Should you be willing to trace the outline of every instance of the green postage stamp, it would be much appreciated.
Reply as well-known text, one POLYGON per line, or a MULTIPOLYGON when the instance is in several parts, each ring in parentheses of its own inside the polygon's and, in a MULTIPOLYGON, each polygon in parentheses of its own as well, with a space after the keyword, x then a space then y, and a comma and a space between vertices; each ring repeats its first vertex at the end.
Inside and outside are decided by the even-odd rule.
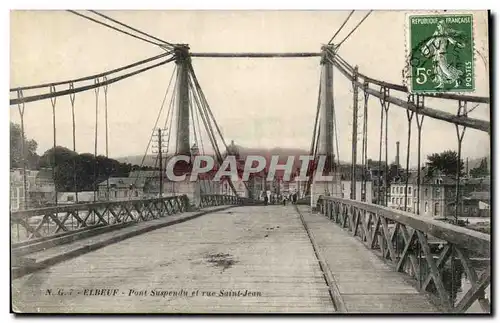
POLYGON ((406 42, 409 46, 409 76, 408 83, 411 93, 463 92, 471 92, 475 90, 474 52, 473 29, 473 14, 429 14, 427 15, 409 15, 407 20, 409 37, 406 42))

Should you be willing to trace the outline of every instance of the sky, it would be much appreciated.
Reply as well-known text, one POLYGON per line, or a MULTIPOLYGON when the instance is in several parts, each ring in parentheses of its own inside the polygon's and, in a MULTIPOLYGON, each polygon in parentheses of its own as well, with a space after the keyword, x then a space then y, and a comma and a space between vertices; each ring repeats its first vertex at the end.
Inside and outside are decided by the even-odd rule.
MULTIPOLYGON (((237 145, 266 148, 281 147, 308 149, 311 141, 320 77, 319 57, 311 58, 250 59, 193 58, 192 63, 206 97, 227 141, 234 140, 237 145)), ((105 14, 172 43, 188 43, 192 52, 316 52, 330 39, 349 13, 345 11, 106 11, 105 14)), ((63 80, 90 75, 115 68, 161 53, 161 49, 91 22, 65 11, 11 11, 10 87, 16 87, 63 80)), ((174 66, 172 63, 111 85, 108 90, 109 152, 110 157, 144 154, 174 66)), ((338 51, 352 65, 358 65, 360 73, 385 81, 401 84, 406 55, 407 11, 374 11, 338 51)), ((339 156, 341 160, 351 161, 352 103, 352 86, 338 71, 334 71, 334 100, 338 123, 339 156)), ((38 141, 40 154, 52 147, 52 107, 49 100, 25 104, 25 135, 38 141)), ((77 152, 94 152, 95 92, 89 91, 76 95, 75 108, 76 114, 77 152)), ((422 156, 448 149, 458 149, 455 125, 426 117, 423 125, 422 156)), ((389 161, 394 160, 396 141, 401 141, 401 161, 406 155, 407 129, 408 125, 405 109, 391 105, 389 111, 389 161)), ((59 97, 56 102, 57 145, 72 148, 71 104, 68 97, 59 97)), ((463 143, 463 156, 472 158, 486 156, 490 150, 489 134, 468 128, 463 143)), ((368 157, 378 160, 380 105, 378 98, 369 98, 368 157)), ((474 42, 477 50, 488 60, 487 12, 474 12, 474 42)), ((476 95, 489 96, 489 89, 487 64, 476 55, 476 95)), ((99 91, 98 154, 105 154, 104 120, 104 96, 99 91)), ((456 114, 458 104, 453 101, 430 99, 425 102, 430 107, 456 114)), ((367 11, 356 11, 336 39, 343 39, 367 11)), ((481 104, 468 116, 490 121, 489 105, 481 104)), ((12 122, 19 122, 18 106, 10 106, 10 117, 12 122)), ((416 162, 416 137, 412 136, 411 165, 416 162)), ((361 121, 359 130, 358 159, 361 154, 361 121)), ((412 134, 416 135, 416 126, 413 121, 412 134)), ((207 146, 208 140, 204 135, 203 141, 207 146)))

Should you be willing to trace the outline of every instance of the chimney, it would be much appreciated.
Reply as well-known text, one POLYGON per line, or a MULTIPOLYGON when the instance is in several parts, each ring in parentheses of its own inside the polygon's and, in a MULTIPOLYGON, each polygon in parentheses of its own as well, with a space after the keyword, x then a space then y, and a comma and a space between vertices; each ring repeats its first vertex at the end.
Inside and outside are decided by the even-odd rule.
POLYGON ((400 154, 400 149, 399 151, 400 143, 398 140, 396 143, 396 154, 395 163, 399 169, 400 163, 400 158, 399 160, 400 154))

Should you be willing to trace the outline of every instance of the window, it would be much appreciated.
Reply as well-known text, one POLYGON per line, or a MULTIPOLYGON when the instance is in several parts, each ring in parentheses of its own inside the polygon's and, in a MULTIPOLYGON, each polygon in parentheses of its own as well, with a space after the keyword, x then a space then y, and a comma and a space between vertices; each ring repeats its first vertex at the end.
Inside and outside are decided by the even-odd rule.
POLYGON ((434 215, 439 215, 439 203, 435 203, 434 206, 434 215))
POLYGON ((74 201, 74 196, 70 195, 68 196, 67 197, 67 201, 72 201, 70 202, 74 201))
POLYGON ((425 188, 424 195, 427 199, 428 196, 428 188, 425 188))
POLYGON ((117 197, 118 197, 117 191, 115 189, 114 194, 115 199, 117 197))
POLYGON ((391 203, 394 204, 395 203, 395 199, 393 196, 391 199, 391 203))
POLYGON ((411 195, 412 193, 412 188, 410 187, 408 187, 408 194, 411 195))
POLYGON ((135 197, 138 197, 139 196, 138 191, 135 191, 134 193, 135 197))
POLYGON ((407 205, 411 205, 411 198, 407 198, 407 205))
POLYGON ((434 196, 436 197, 440 197, 441 190, 440 187, 435 187, 434 190, 434 196))
POLYGON ((424 208, 424 212, 427 213, 428 213, 428 202, 425 202, 424 208))
POLYGON ((345 185, 346 184, 342 183, 342 190, 345 190, 345 185))
POLYGON ((402 193, 403 195, 403 187, 401 186, 399 190, 401 195, 402 193))

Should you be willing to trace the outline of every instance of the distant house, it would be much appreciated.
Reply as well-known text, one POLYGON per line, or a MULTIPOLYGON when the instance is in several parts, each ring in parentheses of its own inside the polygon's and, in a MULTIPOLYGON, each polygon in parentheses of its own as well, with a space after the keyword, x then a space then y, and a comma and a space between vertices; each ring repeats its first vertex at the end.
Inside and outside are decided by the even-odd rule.
POLYGON ((71 192, 62 192, 58 193, 58 204, 76 204, 77 200, 79 204, 84 203, 90 203, 94 201, 94 192, 92 191, 84 191, 82 192, 77 192, 79 193, 71 192))
MULTIPOLYGON (((241 178, 237 178, 239 179, 235 181, 231 181, 239 197, 249 197, 249 193, 246 186, 244 181, 241 178)), ((221 182, 221 190, 220 194, 234 196, 234 194, 227 178, 223 178, 221 182)))
MULTIPOLYGON (((461 216, 466 217, 490 217, 490 191, 486 192, 472 192, 467 196, 462 197, 462 203, 460 212, 461 216)), ((454 207, 455 201, 450 204, 454 207)))
POLYGON ((106 180, 98 184, 98 200, 110 200, 115 201, 133 199, 139 199, 144 197, 145 178, 118 177, 110 177, 109 180, 109 197, 108 194, 108 182, 106 180))
MULTIPOLYGON (((410 172, 408 180, 408 191, 406 192, 406 178, 398 178, 393 181, 390 186, 390 197, 388 203, 388 207, 404 210, 405 202, 405 192, 407 197, 406 206, 406 211, 423 215, 435 217, 451 217, 455 216, 456 193, 457 182, 455 176, 448 176, 437 173, 431 176, 425 168, 421 171, 420 188, 420 192, 418 192, 418 178, 416 172, 410 172)), ((476 203, 478 208, 480 199, 474 197, 473 192, 479 188, 489 188, 489 182, 476 179, 464 179, 460 181, 459 189, 464 207, 463 211, 459 211, 459 216, 470 215, 469 207, 465 208, 467 203, 476 203), (466 202, 469 196, 470 200, 466 202)), ((489 203, 489 196, 487 200, 489 203)))
POLYGON ((10 197, 11 210, 15 211, 24 209, 41 207, 45 206, 54 205, 56 196, 54 182, 52 178, 52 169, 44 169, 37 170, 26 170, 26 186, 27 196, 25 199, 24 188, 24 176, 23 169, 12 169, 10 173, 10 197), (24 204, 26 200, 27 205, 24 204))

